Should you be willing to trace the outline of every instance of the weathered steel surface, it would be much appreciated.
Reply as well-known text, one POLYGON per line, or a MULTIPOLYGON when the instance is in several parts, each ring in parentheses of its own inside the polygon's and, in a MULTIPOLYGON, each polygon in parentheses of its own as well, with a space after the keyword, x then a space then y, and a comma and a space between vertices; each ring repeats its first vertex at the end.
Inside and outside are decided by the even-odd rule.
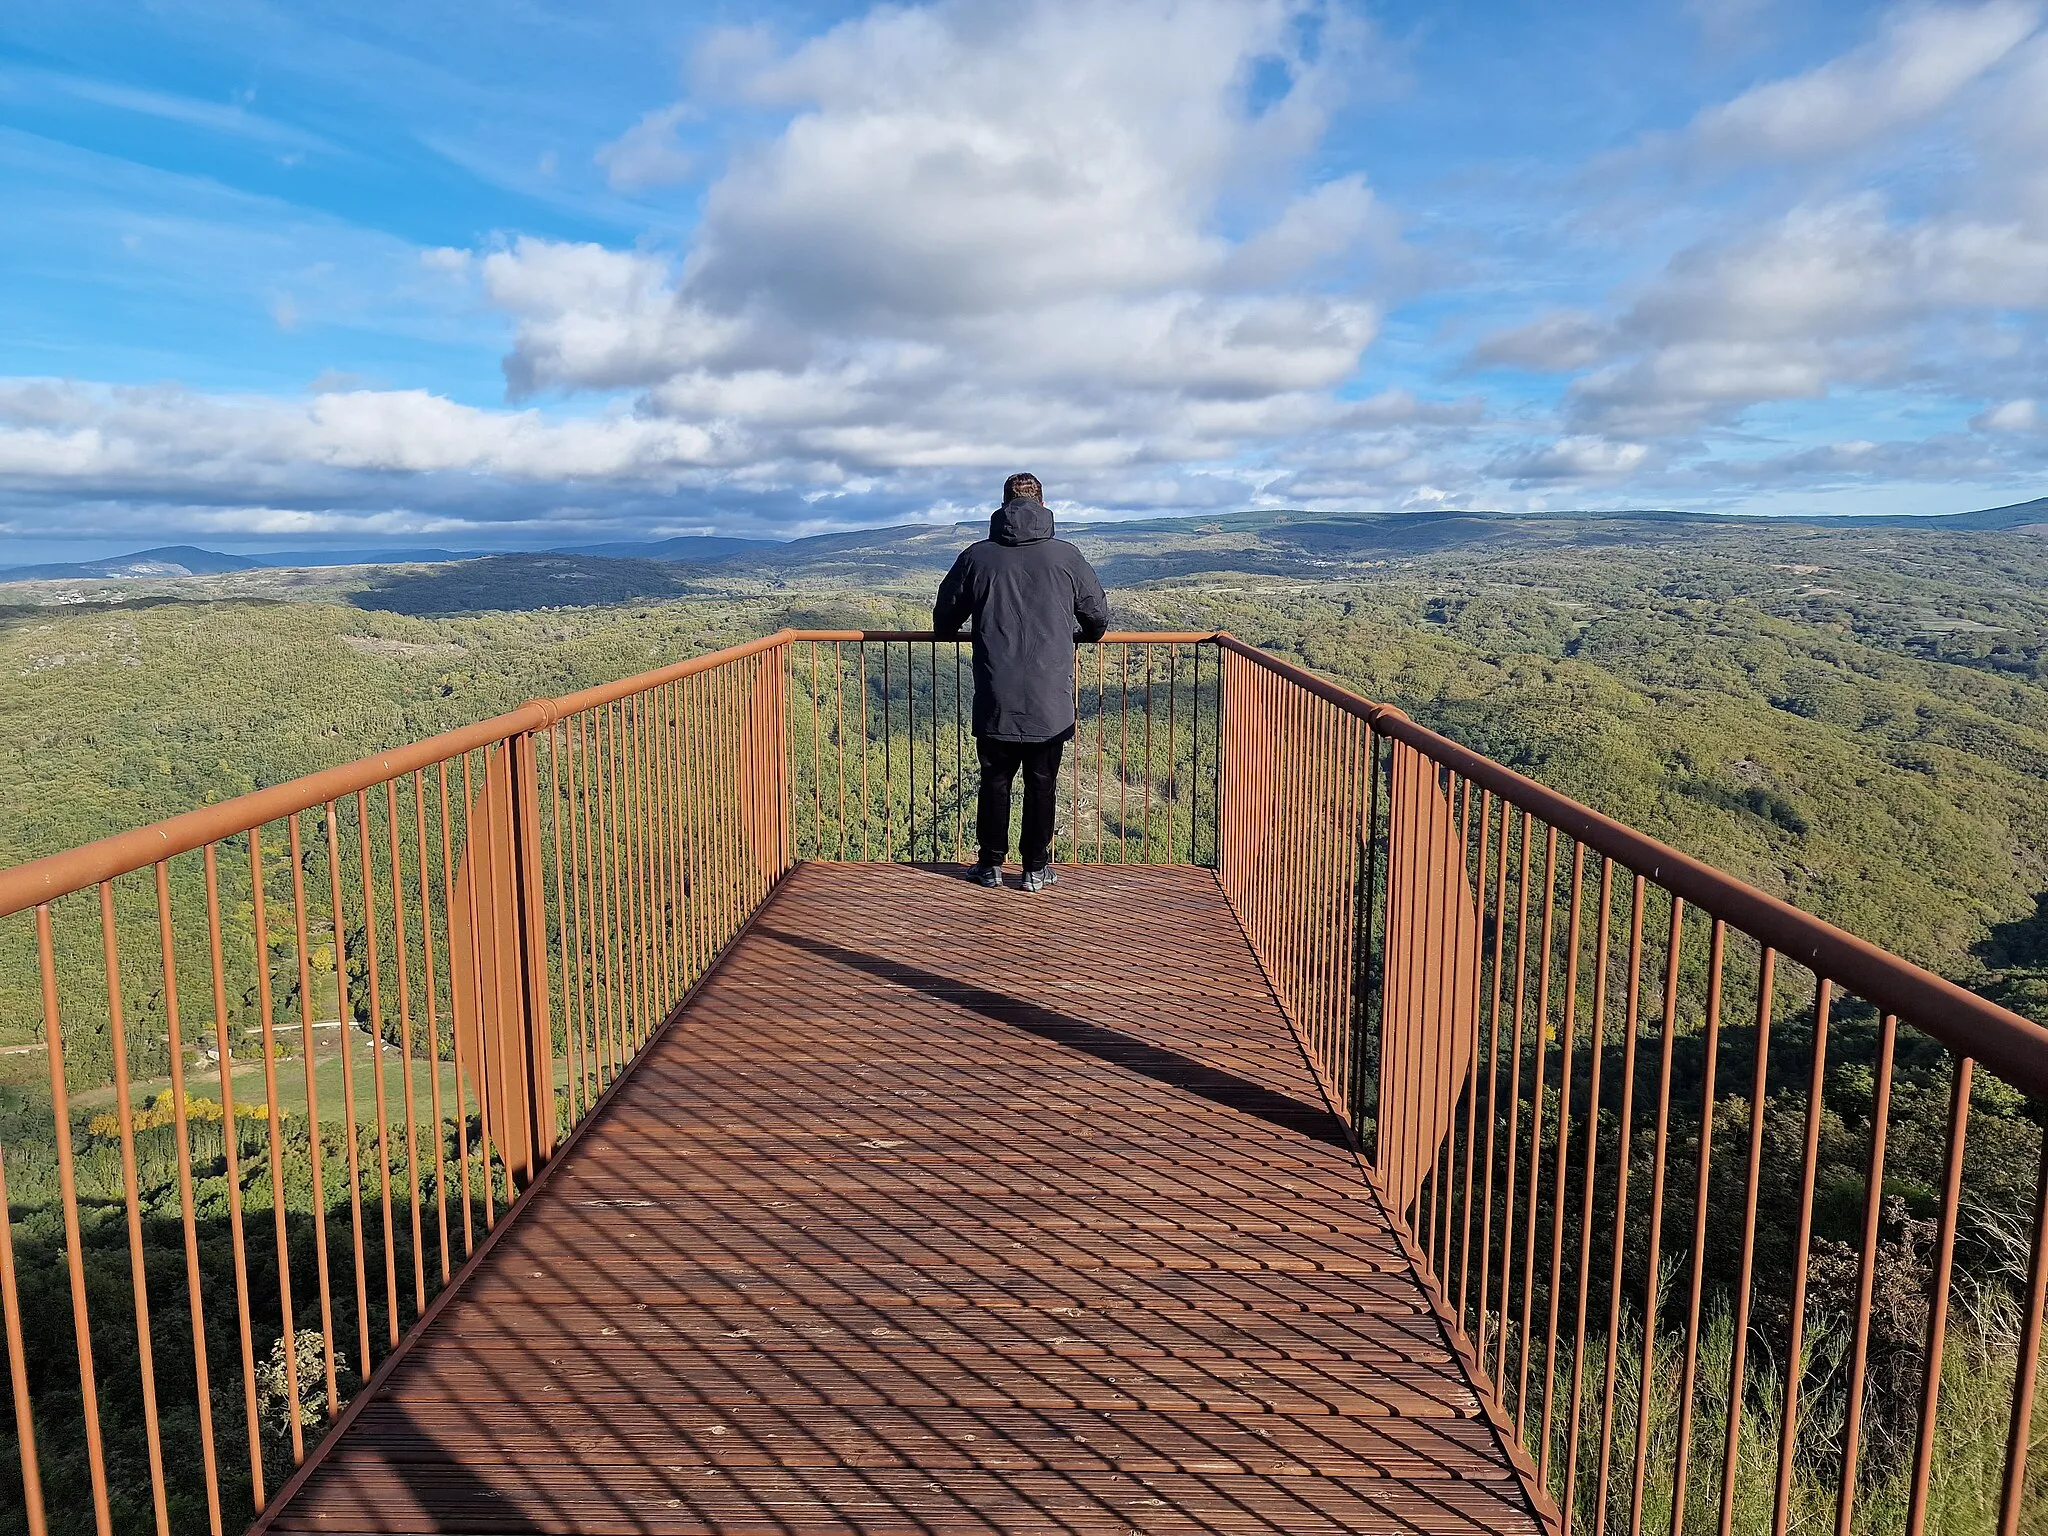
POLYGON ((795 874, 675 1027, 663 1037, 272 1527, 289 1531, 808 1532, 1537 1531, 1522 1491, 1217 888, 1205 870, 1107 867, 1066 870, 1056 891, 1034 899, 907 866, 808 866, 795 874))

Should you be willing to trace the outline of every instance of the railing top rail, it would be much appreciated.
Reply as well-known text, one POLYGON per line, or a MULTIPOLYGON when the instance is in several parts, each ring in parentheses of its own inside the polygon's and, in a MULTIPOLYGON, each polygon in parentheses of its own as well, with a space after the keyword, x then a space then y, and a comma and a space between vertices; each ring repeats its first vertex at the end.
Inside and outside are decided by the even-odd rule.
POLYGON ((1454 772, 1776 951, 1932 1035, 1951 1049, 1974 1058, 2033 1097, 2048 1098, 2048 1029, 1761 890, 1562 795, 1418 724, 1393 706, 1373 702, 1224 633, 1220 645, 1369 723, 1381 734, 1406 743, 1454 772))
MULTIPOLYGON (((788 638, 802 642, 964 642, 971 639, 971 633, 943 634, 930 630, 817 630, 789 630, 788 638)), ((1198 631, 1109 631, 1094 644, 1196 644, 1216 642, 1221 637, 1216 630, 1198 631)))
POLYGON ((787 644, 793 632, 785 630, 756 640, 557 698, 531 700, 514 711, 375 755, 197 809, 0 871, 0 919, 235 835, 524 733, 548 728, 562 718, 787 644))

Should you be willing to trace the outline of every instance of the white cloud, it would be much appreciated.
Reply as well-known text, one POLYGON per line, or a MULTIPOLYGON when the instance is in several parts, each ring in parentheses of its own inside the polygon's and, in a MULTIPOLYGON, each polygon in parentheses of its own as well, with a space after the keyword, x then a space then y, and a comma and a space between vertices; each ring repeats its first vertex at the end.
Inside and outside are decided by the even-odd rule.
POLYGON ((1328 390, 1350 378, 1378 329, 1378 307, 1356 289, 1365 249, 1394 241, 1391 222, 1357 174, 1301 185, 1297 166, 1322 129, 1347 29, 1328 14, 1323 54, 1303 57, 1294 22, 1320 7, 1291 0, 1139 0, 1116 6, 1046 0, 1018 8, 970 2, 874 11, 776 58, 720 40, 723 58, 752 60, 726 88, 793 114, 781 134, 744 152, 708 190, 701 227, 682 259, 523 239, 483 260, 485 291, 517 324, 506 373, 514 391, 642 388, 649 410, 751 433, 765 454, 819 455, 868 470, 933 458, 988 465, 1018 451, 1069 452, 1076 463, 1185 453, 1224 454, 1260 436, 1267 417, 1299 418, 1291 397, 1328 390), (1245 87, 1260 60, 1285 68, 1291 86, 1257 114, 1245 87), (1198 401, 1246 401, 1236 413, 1195 410, 1198 401))
POLYGON ((1756 46, 1768 31, 1769 13, 1775 0, 1685 0, 1684 8, 1700 28, 1703 42, 1714 52, 1724 54, 1756 46))
POLYGON ((494 411, 465 406, 422 391, 326 390, 300 400, 199 395, 174 387, 94 387, 56 380, 12 380, 0 385, 0 473, 19 486, 62 480, 85 495, 143 488, 152 493, 202 494, 221 483, 287 484, 297 467, 366 474, 459 473, 549 482, 587 478, 672 480, 682 472, 721 460, 716 435, 688 424, 615 412, 590 418, 551 419, 533 411, 494 411))
POLYGON ((1611 340, 1610 328, 1590 313, 1574 310, 1552 312, 1524 325, 1497 332, 1483 339, 1470 355, 1473 367, 1509 367, 1538 372, 1571 372, 1601 359, 1611 340))
POLYGON ((1620 478, 1639 471, 1651 463, 1652 451, 1647 445, 1592 436, 1566 436, 1537 449, 1506 454, 1488 466, 1489 472, 1516 484, 1563 480, 1578 482, 1620 478))
POLYGON ((601 146, 593 158, 605 169, 608 183, 616 190, 637 191, 666 186, 686 180, 695 172, 695 158, 677 142, 676 127, 691 113, 687 103, 678 103, 649 112, 617 139, 601 146))
POLYGON ((2039 402, 2032 399, 2014 399, 1984 412, 1971 420, 1971 426, 1977 430, 2008 433, 2026 433, 2048 424, 2048 413, 2044 413, 2039 402))
POLYGON ((1910 9, 1895 13, 1878 39, 1801 75, 1764 84, 1698 115, 1687 134, 1691 148, 1712 162, 1821 160, 1836 157, 1923 122, 1943 110, 2024 42, 2041 21, 2041 7, 2033 0, 1991 0, 1978 6, 1910 9))
POLYGON ((1621 440, 1680 439, 1745 421, 1760 405, 1826 399, 1844 389, 1941 388, 1980 397, 1992 377, 2024 389, 2029 317, 2048 311, 2048 44, 2038 0, 1991 0, 1975 6, 1913 7, 1892 12, 1871 40, 1800 75, 1763 84, 1701 113, 1680 136, 1650 143, 1652 156, 1603 160, 1603 172, 1656 170, 1672 152, 1724 170, 1805 162, 1809 181, 1785 186, 1787 206, 1762 214, 1755 177, 1732 209, 1700 210, 1695 237, 1644 280, 1613 296, 1612 309, 1558 309, 1484 337, 1467 365, 1573 375, 1564 400, 1566 422, 1581 434, 1621 440), (1843 187, 1869 145, 1922 130, 1918 155, 1894 150, 1886 189, 1843 187))
POLYGON ((1611 325, 1600 366, 1574 383, 1571 396, 1581 419, 1604 428, 1633 432, 1680 432, 1733 418, 1762 401, 1820 398, 1840 384, 1895 384, 1925 370, 1929 328, 1974 312, 1990 319, 1992 345, 2002 313, 2048 308, 2048 229, 1957 214, 1904 221, 1893 218, 1879 195, 1864 193, 1797 209, 1745 241, 1683 251, 1611 325))

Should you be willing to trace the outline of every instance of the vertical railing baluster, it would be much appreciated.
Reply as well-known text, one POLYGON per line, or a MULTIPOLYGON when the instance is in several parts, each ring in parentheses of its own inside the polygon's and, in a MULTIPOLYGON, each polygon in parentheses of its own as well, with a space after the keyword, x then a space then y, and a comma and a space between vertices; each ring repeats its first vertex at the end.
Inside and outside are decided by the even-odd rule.
POLYGON ((1595 1536, 1605 1536, 1607 1519, 1622 1306, 1638 1034, 1646 888, 1645 878, 1638 872, 1632 882, 1628 964, 1615 1179, 1615 1219, 1610 1261, 1608 1324, 1601 1395, 1601 1431, 1598 1470, 1592 1484, 1595 1507, 1595 1536))
POLYGON ((1710 1182, 1716 1114, 1716 1075, 1719 1053, 1726 930, 1724 921, 1717 918, 1711 924, 1708 966, 1708 990, 1702 1055, 1703 1069, 1700 1145, 1697 1162, 1694 1223, 1690 1251, 1687 1325, 1678 1399, 1679 1418, 1673 1475, 1673 1522, 1671 1536, 1683 1536, 1686 1516, 1698 1364, 1700 1323, 1703 1309, 1705 1274, 1705 1247, 1709 1215, 1710 1182))
MULTIPOLYGON (((1548 1489, 1555 1401, 1557 1344, 1563 1274, 1564 1218, 1577 1006, 1585 846, 1574 842, 1566 948, 1567 965, 1562 1034, 1560 1045, 1559 1101, 1552 1186, 1553 1211, 1542 1425, 1540 1435, 1539 1483, 1548 1489)), ((1597 1103, 1590 1111, 1597 1117, 1597 1103)))
POLYGON ((1735 1304, 1720 1493, 1719 1536, 1729 1536, 1733 1528, 1751 1308, 1757 1213, 1763 1148, 1776 950, 1765 946, 1760 960, 1755 1051, 1750 1109, 1750 1130, 1744 1197, 1743 1232, 1735 1304))
POLYGON ((872 858, 871 839, 872 805, 869 781, 869 768, 871 753, 871 740, 868 713, 869 686, 868 681, 867 642, 864 637, 859 643, 857 662, 860 684, 860 725, 862 749, 861 754, 860 795, 862 811, 862 860, 867 861, 872 858))
POLYGON ((905 651, 906 763, 908 779, 906 809, 906 837, 905 862, 915 863, 917 859, 917 750, 915 656, 914 642, 905 642, 905 651))
POLYGON ((820 681, 820 643, 814 640, 810 645, 811 678, 810 695, 812 711, 813 775, 812 856, 821 860, 824 856, 823 821, 823 750, 820 681))
POLYGON ((1784 1362, 1785 1396, 1781 1410, 1777 1473, 1772 1516, 1772 1536, 1785 1536, 1791 1514, 1793 1462, 1797 1444, 1800 1397, 1805 1377, 1804 1344, 1807 1268, 1811 1245, 1814 1193, 1818 1167, 1833 985, 1829 979, 1819 977, 1813 1019, 1813 1040, 1800 1181, 1799 1211, 1792 1268, 1787 1348, 1784 1362))
POLYGON ((966 782, 964 774, 964 741, 967 725, 963 712, 962 667, 962 643, 956 639, 952 642, 954 659, 954 679, 953 700, 955 764, 955 862, 966 863, 965 826, 966 782))
POLYGON ((1677 1015, 1686 903, 1674 895, 1670 907, 1659 1039, 1658 1095, 1655 1117, 1652 1182, 1648 1213, 1648 1240, 1643 1297, 1643 1343, 1640 1362, 1630 1507, 1630 1536, 1642 1536, 1655 1377, 1655 1352, 1660 1310, 1661 1239, 1665 1208, 1672 1074, 1677 1033, 1677 1015))
POLYGON ((97 1397, 97 1387, 82 1240, 50 908, 47 902, 34 908, 45 1031, 45 1047, 50 1078, 69 1288, 95 1528, 99 1536, 113 1536, 108 1483, 97 1397))
POLYGON ((839 860, 845 862, 848 849, 846 815, 846 762, 845 711, 844 702, 845 688, 843 647, 841 642, 834 640, 835 722, 838 807, 837 821, 839 860))
POLYGON ((1970 1055, 1956 1055, 1954 1062, 1926 1339, 1922 1354, 1923 1372, 1921 1399, 1916 1427, 1905 1536, 1920 1536, 1925 1527, 1933 1481, 1933 1455, 1938 1427, 1945 1339, 1952 1285, 1954 1252, 1960 1211, 1970 1104, 1975 1061, 1970 1055))

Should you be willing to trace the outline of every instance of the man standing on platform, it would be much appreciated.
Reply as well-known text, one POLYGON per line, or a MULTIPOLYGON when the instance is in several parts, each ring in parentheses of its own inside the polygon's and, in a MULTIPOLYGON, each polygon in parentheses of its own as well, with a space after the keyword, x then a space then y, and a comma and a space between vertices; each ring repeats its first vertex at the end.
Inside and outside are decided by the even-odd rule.
POLYGON ((972 722, 981 774, 976 826, 980 852, 970 877, 985 887, 998 888, 1009 847, 1011 784, 1021 767, 1024 779, 1021 846, 1024 891, 1041 892, 1058 878, 1050 866, 1058 775, 1064 744, 1075 733, 1075 643, 1098 641, 1107 629, 1107 602, 1097 575, 1075 545, 1053 537, 1055 525, 1036 476, 1016 473, 1004 483, 1003 504, 991 517, 989 538, 963 550, 940 587, 934 609, 934 628, 941 637, 955 636, 971 618, 974 691, 972 722))

